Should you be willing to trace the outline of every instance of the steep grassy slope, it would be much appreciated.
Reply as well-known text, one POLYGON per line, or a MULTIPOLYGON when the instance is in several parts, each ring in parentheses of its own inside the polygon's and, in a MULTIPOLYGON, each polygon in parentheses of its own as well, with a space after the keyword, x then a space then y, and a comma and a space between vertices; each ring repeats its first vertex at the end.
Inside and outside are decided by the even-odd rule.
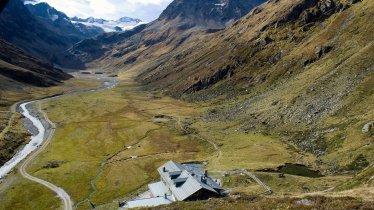
MULTIPOLYGON (((124 74, 119 73, 120 83, 118 87, 89 95, 81 94, 42 103, 51 118, 59 124, 54 141, 30 168, 34 174, 65 187, 82 209, 90 208, 87 198, 104 209, 116 208, 119 201, 141 191, 151 181, 158 178, 155 169, 163 162, 169 159, 184 161, 203 161, 212 175, 223 180, 224 187, 231 190, 231 197, 191 203, 180 202, 160 209, 253 209, 370 209, 373 201, 373 130, 362 132, 363 126, 374 119, 373 74, 373 36, 374 28, 371 20, 374 13, 374 1, 316 0, 273 0, 255 9, 228 29, 218 31, 180 30, 173 25, 181 22, 162 22, 149 26, 115 46, 118 42, 96 49, 105 56, 97 63, 118 67, 138 75, 137 79, 145 85, 141 88, 154 91, 146 94, 124 74), (244 175, 227 175, 231 171, 241 168, 251 170, 274 191, 273 198, 258 196, 260 191, 252 179, 244 175), (192 103, 179 102, 169 98, 158 97, 163 93, 186 100, 192 103), (58 168, 47 167, 52 162, 58 162, 58 168), (164 116, 161 122, 156 116, 164 116)), ((16 186, 11 193, 4 193, 2 197, 8 202, 4 208, 10 208, 21 199, 17 194, 23 186, 16 186)), ((47 203, 56 198, 51 196, 41 201, 47 203)), ((90 54, 89 47, 81 52, 90 54)))
POLYGON ((223 5, 219 0, 198 1, 176 0, 171 3, 160 16, 158 19, 147 25, 139 27, 130 32, 125 32, 113 34, 108 34, 94 38, 85 40, 77 44, 69 50, 77 58, 85 62, 92 62, 98 66, 103 67, 107 67, 111 70, 115 67, 120 67, 124 65, 130 65, 138 61, 155 59, 161 55, 169 53, 192 37, 192 34, 206 31, 209 33, 222 29, 229 25, 234 21, 246 14, 255 6, 266 0, 261 0, 241 1, 225 0, 223 5))
POLYGON ((39 60, 28 55, 23 51, 8 43, 4 41, 0 40, 0 74, 14 80, 18 82, 24 83, 36 86, 50 86, 55 85, 59 83, 63 80, 71 78, 71 76, 54 67, 50 64, 39 60))
MULTIPOLYGON (((195 45, 188 43, 187 48, 165 62, 157 63, 157 67, 140 75, 139 79, 150 87, 166 90, 170 94, 190 100, 215 101, 215 104, 222 104, 209 114, 209 118, 216 120, 221 119, 236 121, 241 125, 237 128, 244 132, 255 131, 268 132, 285 137, 303 151, 312 153, 332 164, 339 164, 332 160, 342 152, 349 152, 351 156, 343 157, 345 164, 361 153, 368 154, 372 138, 371 134, 361 133, 361 128, 374 117, 370 107, 373 102, 373 68, 374 44, 373 39, 374 27, 370 22, 374 9, 373 1, 365 1, 353 4, 343 1, 284 1, 272 1, 257 8, 226 31, 212 35, 195 45)), ((371 154, 365 158, 372 158, 371 154)))
MULTIPOLYGON (((205 117, 206 123, 191 124, 198 129, 203 127, 207 130, 227 129, 237 134, 226 134, 225 139, 236 139, 240 135, 250 135, 260 133, 277 137, 301 154, 312 155, 312 159, 295 159, 295 162, 303 163, 319 169, 325 174, 358 173, 373 163, 373 131, 362 132, 362 127, 374 119, 372 105, 374 101, 373 92, 374 80, 373 76, 374 68, 374 26, 371 19, 374 14, 374 3, 368 0, 358 1, 346 1, 342 0, 328 1, 320 0, 310 1, 300 0, 296 1, 280 0, 266 3, 255 9, 226 30, 210 34, 191 35, 190 39, 171 51, 167 47, 159 45, 158 53, 139 54, 135 63, 125 65, 124 69, 139 73, 138 80, 144 84, 147 89, 159 90, 175 97, 180 97, 186 100, 203 103, 210 108, 205 117)), ((369 180, 373 175, 366 172, 364 180, 369 180)), ((220 134, 215 135, 209 132, 210 137, 221 139, 220 134)))

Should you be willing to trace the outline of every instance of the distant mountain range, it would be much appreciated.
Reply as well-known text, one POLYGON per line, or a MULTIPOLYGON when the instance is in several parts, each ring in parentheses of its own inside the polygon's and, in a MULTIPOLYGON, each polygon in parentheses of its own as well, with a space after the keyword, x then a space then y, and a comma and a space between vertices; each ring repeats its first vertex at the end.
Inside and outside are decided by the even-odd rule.
POLYGON ((79 40, 83 38, 94 36, 104 33, 104 31, 102 28, 93 26, 82 26, 78 24, 73 24, 70 19, 67 15, 57 10, 46 3, 40 3, 36 4, 24 4, 28 9, 32 15, 39 18, 44 24, 56 26, 55 28, 60 31, 60 33, 68 35, 74 35, 79 34, 80 37, 79 40))
POLYGON ((201 27, 213 29, 214 28, 224 28, 232 24, 236 20, 247 14, 250 10, 266 1, 264 0, 193 0, 195 1, 187 0, 174 0, 160 16, 158 20, 165 20, 169 21, 173 20, 177 20, 185 24, 194 25, 201 27))
POLYGON ((127 30, 131 29, 139 24, 145 23, 139 19, 128 17, 123 17, 117 20, 108 20, 100 18, 88 17, 89 18, 70 17, 52 7, 48 4, 44 2, 35 1, 35 0, 33 1, 25 1, 25 4, 32 14, 41 17, 49 19, 54 22, 62 22, 72 24, 77 28, 83 33, 90 36, 93 36, 101 34, 105 32, 118 32, 127 30))
POLYGON ((0 39, 12 44, 34 57, 68 68, 83 68, 84 65, 78 60, 72 59, 67 50, 76 43, 84 39, 99 35, 109 31, 119 31, 126 30, 140 23, 140 20, 124 17, 117 21, 109 21, 101 19, 90 18, 84 19, 72 18, 76 21, 72 21, 66 14, 57 10, 46 3, 38 3, 34 1, 11 0, 0 15, 0 39))
POLYGON ((193 33, 205 32, 209 33, 224 29, 249 12, 253 8, 261 3, 265 2, 265 0, 253 0, 249 1, 245 0, 193 0, 175 0, 165 9, 158 19, 150 23, 145 27, 137 27, 133 30, 137 33, 128 32, 124 32, 117 34, 107 34, 92 38, 89 38, 78 43, 69 50, 76 58, 84 63, 90 62, 98 58, 102 59, 105 66, 107 64, 106 59, 117 58, 119 63, 131 64, 144 56, 151 57, 154 53, 158 54, 162 48, 165 48, 164 54, 173 50, 188 40, 193 33), (122 36, 122 39, 117 38, 122 36))
POLYGON ((102 29, 103 31, 108 32, 118 32, 125 31, 131 29, 140 24, 141 24, 145 23, 140 20, 141 19, 136 19, 128 17, 123 17, 117 20, 107 20, 100 18, 95 18, 91 17, 83 19, 84 18, 72 17, 74 18, 70 18, 71 22, 76 25, 80 25, 82 24, 88 27, 97 27, 102 29))
MULTIPOLYGON (((0 38, 13 45, 24 50, 26 52, 34 57, 53 63, 63 64, 64 62, 65 51, 75 43, 87 37, 72 25, 62 19, 62 22, 56 20, 56 22, 42 16, 36 16, 31 13, 21 0, 11 0, 0 15, 0 38)), ((80 66, 77 61, 75 65, 80 66)))

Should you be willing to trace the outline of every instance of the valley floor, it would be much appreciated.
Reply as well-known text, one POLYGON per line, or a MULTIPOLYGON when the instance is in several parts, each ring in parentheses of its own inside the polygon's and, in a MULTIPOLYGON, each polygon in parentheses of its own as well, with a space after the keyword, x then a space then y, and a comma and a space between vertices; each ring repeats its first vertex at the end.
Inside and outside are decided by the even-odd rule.
MULTIPOLYGON (((261 133, 244 133, 236 131, 235 124, 208 121, 204 116, 212 105, 188 103, 159 95, 157 92, 153 93, 142 91, 141 87, 131 79, 131 74, 125 73, 119 76, 119 85, 114 88, 95 92, 84 92, 41 102, 42 110, 48 114, 49 119, 55 123, 57 127, 54 137, 51 142, 30 165, 27 169, 30 174, 59 186, 69 193, 77 209, 90 209, 94 206, 100 209, 116 209, 119 201, 130 198, 143 191, 149 183, 158 180, 157 167, 169 160, 184 162, 203 162, 213 176, 222 179, 225 188, 231 191, 231 198, 217 199, 193 203, 178 203, 170 206, 171 209, 190 208, 198 209, 215 208, 217 204, 224 209, 242 209, 250 207, 261 209, 268 207, 275 208, 286 208, 288 203, 292 205, 301 198, 294 197, 309 193, 329 190, 358 178, 348 175, 317 177, 312 175, 315 171, 315 158, 311 155, 300 153, 277 137, 261 133), (296 164, 301 162, 306 165, 296 169, 285 170, 282 176, 275 172, 256 171, 256 175, 275 192, 271 197, 259 196, 264 191, 249 177, 241 174, 227 175, 231 170, 244 169, 255 171, 260 169, 275 169, 288 163, 296 164), (302 171, 302 176, 295 176, 302 171)), ((57 209, 61 203, 52 192, 41 186, 21 178, 16 170, 4 183, 0 184, 0 209, 57 209)), ((371 180, 364 188, 368 191, 366 200, 359 198, 352 198, 351 204, 355 206, 370 207, 373 201, 373 184, 371 180)), ((368 174, 372 174, 373 167, 369 166, 366 170, 368 174)), ((329 198, 333 204, 343 201, 329 198)), ((354 193, 342 195, 355 197, 354 193)), ((328 207, 333 210, 334 205, 328 207)))

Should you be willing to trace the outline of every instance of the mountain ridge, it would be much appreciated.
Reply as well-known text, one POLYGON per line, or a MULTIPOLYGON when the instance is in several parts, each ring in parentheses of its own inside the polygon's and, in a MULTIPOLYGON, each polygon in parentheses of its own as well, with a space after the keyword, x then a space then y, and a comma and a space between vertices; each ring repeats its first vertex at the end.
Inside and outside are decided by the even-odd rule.
MULTIPOLYGON (((93 25, 88 25, 81 23, 72 23, 69 17, 44 2, 36 4, 26 4, 21 0, 13 0, 9 2, 0 15, 0 26, 3 30, 0 33, 0 38, 22 49, 33 56, 43 60, 47 62, 54 63, 65 68, 72 69, 70 68, 80 69, 84 68, 84 64, 69 53, 68 49, 80 41, 86 38, 96 36, 104 33, 104 28, 93 25), (37 25, 39 27, 33 27, 37 25)), ((130 20, 123 17, 122 21, 130 20)), ((117 30, 126 30, 118 27, 117 30)), ((122 23, 126 25, 131 23, 122 23)))
POLYGON ((0 74, 10 79, 21 83, 39 87, 45 87, 54 86, 59 84, 63 81, 71 78, 71 76, 65 73, 61 70, 54 67, 53 65, 39 60, 26 54, 25 52, 6 42, 0 39, 0 63, 0 74))
MULTIPOLYGON (((108 20, 101 18, 96 18, 92 17, 84 18, 72 17, 74 18, 70 18, 73 24, 78 25, 78 24, 82 24, 86 26, 87 27, 96 27, 101 28, 104 32, 108 33, 109 32, 120 32, 132 29, 132 28, 144 23, 144 22, 139 19, 132 18, 128 17, 122 17, 117 20, 108 20)), ((96 34, 99 35, 101 34, 96 34)))
POLYGON ((171 96, 193 102, 211 103, 215 104, 206 116, 207 121, 232 122, 239 124, 237 131, 245 133, 261 132, 276 136, 302 152, 314 155, 325 174, 338 174, 345 170, 343 165, 362 154, 371 163, 372 157, 366 149, 355 150, 348 142, 355 140, 361 149, 370 144, 373 134, 362 133, 361 129, 366 123, 371 121, 373 114, 370 110, 370 103, 374 101, 372 91, 374 67, 374 38, 368 34, 374 34, 374 27, 365 25, 374 13, 374 4, 370 1, 326 1, 320 0, 312 1, 300 0, 296 1, 280 0, 268 2, 256 8, 229 28, 207 36, 199 41, 187 42, 166 59, 159 58, 145 65, 140 62, 147 62, 143 59, 132 66, 127 65, 123 67, 138 73, 137 81, 141 83, 146 90, 159 91, 171 96), (343 143, 334 144, 338 135, 344 136, 343 143), (340 157, 342 151, 349 152, 349 156, 340 157))
POLYGON ((162 22, 158 24, 173 25, 161 33, 156 26, 158 22, 148 25, 143 31, 118 44, 99 59, 98 66, 107 64, 108 69, 115 67, 134 73, 143 90, 160 92, 173 97, 196 103, 212 104, 209 111, 203 118, 208 122, 235 122, 237 132, 245 133, 258 132, 276 136, 293 148, 303 153, 313 155, 319 168, 326 174, 334 174, 344 173, 347 162, 351 162, 360 155, 370 162, 372 158, 367 150, 363 149, 369 144, 373 134, 361 133, 362 127, 372 120, 373 114, 370 110, 370 103, 374 102, 372 90, 374 65, 373 60, 373 39, 374 27, 365 27, 374 13, 374 4, 370 1, 322 0, 306 1, 274 0, 265 3, 253 9, 246 15, 223 30, 201 30, 192 32, 188 31, 189 26, 178 32, 179 22, 162 22), (349 143, 353 138, 357 140, 356 146, 362 149, 356 150, 349 143), (340 157, 341 151, 349 151, 349 156, 340 157), (336 143, 336 136, 344 136, 340 143, 336 143), (188 37, 181 42, 179 38, 188 33, 188 37), (361 96, 366 101, 359 101, 361 96), (334 161, 339 157, 342 161, 334 161))
POLYGON ((104 32, 101 28, 93 26, 78 26, 72 23, 70 18, 64 13, 59 11, 52 7, 48 3, 43 2, 36 4, 25 4, 25 5, 33 16, 39 17, 44 24, 51 25, 55 26, 57 28, 53 31, 57 31, 66 36, 74 36, 78 37, 73 42, 77 42, 85 38, 98 35, 104 33, 104 32))
MULTIPOLYGON (((209 16, 209 12, 211 9, 208 4, 200 10, 194 11, 193 12, 199 15, 202 11, 206 11, 201 18, 196 19, 192 19, 188 17, 183 17, 178 14, 183 14, 187 12, 177 7, 180 2, 184 4, 191 5, 188 10, 189 11, 197 5, 203 3, 203 1, 176 1, 171 4, 171 6, 167 7, 157 20, 147 24, 144 29, 133 35, 117 42, 108 44, 102 48, 105 52, 100 59, 85 59, 90 53, 90 49, 85 46, 85 50, 83 52, 79 43, 69 50, 72 52, 82 52, 82 56, 76 53, 75 54, 78 59, 84 59, 84 62, 88 63, 93 62, 106 67, 110 59, 113 66, 121 66, 121 63, 131 64, 135 62, 139 55, 148 55, 150 56, 155 53, 160 46, 158 45, 165 45, 165 55, 168 51, 172 50, 190 38, 192 33, 208 32, 208 33, 225 28, 228 23, 239 18, 239 16, 245 14, 259 2, 264 2, 265 0, 254 0, 249 2, 245 1, 224 1, 228 2, 228 6, 219 6, 221 14, 232 15, 231 20, 225 19, 221 20, 217 15, 209 16), (166 18, 169 16, 173 18, 166 18)), ((223 1, 217 0, 210 0, 209 3, 220 3, 223 1)), ((94 50, 98 46, 93 46, 94 50)))
POLYGON ((254 0, 250 1, 242 0, 238 0, 234 1, 230 0, 198 0, 194 1, 182 0, 175 0, 168 6, 160 16, 159 19, 168 21, 179 18, 186 22, 191 22, 191 25, 195 24, 203 26, 206 26, 206 28, 213 29, 225 28, 231 24, 236 20, 247 14, 252 8, 264 2, 265 1, 259 0, 254 0))
MULTIPOLYGON (((11 0, 0 15, 0 26, 2 29, 0 32, 0 38, 22 49, 33 56, 43 60, 61 65, 64 65, 66 53, 65 50, 69 48, 75 42, 81 38, 75 34, 66 37, 67 33, 59 34, 59 27, 57 27, 50 22, 42 20, 38 17, 32 15, 21 0, 11 0)), ((75 61, 70 61, 76 66, 81 66, 82 64, 77 60, 75 61)))

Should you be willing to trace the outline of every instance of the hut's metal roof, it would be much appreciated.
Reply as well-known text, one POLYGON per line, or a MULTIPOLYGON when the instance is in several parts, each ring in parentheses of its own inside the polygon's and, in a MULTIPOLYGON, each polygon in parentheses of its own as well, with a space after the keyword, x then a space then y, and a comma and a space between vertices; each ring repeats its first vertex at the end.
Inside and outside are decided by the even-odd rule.
POLYGON ((170 189, 176 200, 182 201, 186 199, 198 191, 204 189, 218 194, 217 190, 223 189, 213 180, 209 177, 205 177, 203 171, 195 167, 191 167, 187 165, 180 164, 173 161, 170 161, 157 169, 162 179, 165 183, 168 188, 170 189), (174 176, 179 174, 179 176, 174 176))

